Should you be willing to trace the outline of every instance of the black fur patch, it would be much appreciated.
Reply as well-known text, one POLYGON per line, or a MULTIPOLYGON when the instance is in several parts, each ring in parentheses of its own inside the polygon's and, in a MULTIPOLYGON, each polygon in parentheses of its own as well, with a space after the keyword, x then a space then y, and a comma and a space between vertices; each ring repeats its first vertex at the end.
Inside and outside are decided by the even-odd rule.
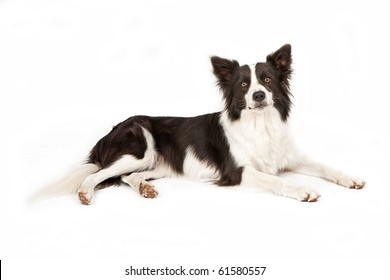
MULTIPOLYGON (((142 158, 147 148, 145 139, 142 131, 142 127, 148 130, 153 136, 155 143, 155 148, 162 160, 167 164, 178 174, 183 174, 183 165, 187 148, 191 148, 197 158, 202 161, 217 169, 220 174, 220 178, 217 183, 219 185, 238 185, 241 181, 242 168, 237 166, 232 158, 228 144, 221 125, 219 122, 220 117, 220 113, 214 113, 190 118, 174 117, 158 117, 138 116, 132 117, 114 127, 112 131, 100 140, 92 150, 89 157, 89 162, 97 164, 103 168, 107 167, 124 155, 129 154, 133 155, 138 158, 142 158)), ((104 181, 100 187, 105 186, 107 182, 112 183, 118 183, 118 181, 104 181)))

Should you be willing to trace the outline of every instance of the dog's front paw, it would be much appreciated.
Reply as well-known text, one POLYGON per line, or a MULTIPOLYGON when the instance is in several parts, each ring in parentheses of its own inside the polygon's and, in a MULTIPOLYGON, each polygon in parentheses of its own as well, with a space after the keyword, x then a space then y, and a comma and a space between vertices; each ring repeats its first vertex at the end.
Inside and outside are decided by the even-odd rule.
POLYGON ((364 187, 366 183, 365 182, 365 181, 359 178, 353 178, 346 176, 337 180, 336 181, 337 184, 351 189, 360 189, 364 187))
POLYGON ((303 202, 315 202, 319 199, 320 195, 315 191, 309 188, 305 187, 298 187, 291 189, 287 195, 288 196, 296 199, 303 202))

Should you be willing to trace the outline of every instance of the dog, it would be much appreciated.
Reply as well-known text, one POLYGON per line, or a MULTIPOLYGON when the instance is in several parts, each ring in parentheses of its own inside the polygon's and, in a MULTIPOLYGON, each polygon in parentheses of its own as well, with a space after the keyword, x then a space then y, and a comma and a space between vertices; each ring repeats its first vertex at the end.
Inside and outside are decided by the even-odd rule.
POLYGON ((276 194, 306 202, 313 202, 318 200, 320 196, 315 190, 307 187, 293 184, 277 176, 281 172, 289 171, 319 177, 351 189, 360 189, 366 185, 362 179, 351 177, 325 165, 313 161, 296 149, 289 133, 288 120, 292 104, 289 84, 292 72, 292 63, 291 46, 288 43, 266 57, 266 61, 250 65, 241 65, 236 61, 215 56, 211 57, 212 68, 225 103, 224 109, 220 112, 192 117, 165 117, 133 116, 115 126, 107 135, 100 139, 90 152, 87 162, 56 185, 57 189, 62 189, 66 192, 77 192, 81 203, 87 205, 92 203, 95 190, 124 182, 145 198, 154 198, 159 194, 150 180, 166 177, 184 176, 196 179, 210 180, 219 186, 237 186, 242 185, 260 187, 276 194))

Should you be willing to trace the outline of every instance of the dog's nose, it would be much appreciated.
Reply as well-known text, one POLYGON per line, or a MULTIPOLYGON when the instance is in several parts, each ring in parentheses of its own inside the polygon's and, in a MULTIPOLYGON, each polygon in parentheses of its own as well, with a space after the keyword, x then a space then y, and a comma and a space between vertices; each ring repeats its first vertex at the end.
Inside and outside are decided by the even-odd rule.
POLYGON ((257 91, 253 93, 253 100, 257 102, 260 102, 264 100, 265 98, 265 92, 261 91, 257 91))

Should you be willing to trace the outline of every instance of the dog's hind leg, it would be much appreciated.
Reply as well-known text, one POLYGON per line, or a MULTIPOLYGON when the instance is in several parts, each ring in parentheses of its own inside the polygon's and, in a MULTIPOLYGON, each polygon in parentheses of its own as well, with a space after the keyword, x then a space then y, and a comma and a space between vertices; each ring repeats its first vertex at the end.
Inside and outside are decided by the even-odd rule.
POLYGON ((121 176, 121 180, 131 186, 137 193, 146 198, 152 198, 157 197, 158 193, 150 182, 146 181, 152 179, 157 179, 165 177, 175 175, 168 169, 160 166, 154 169, 146 171, 134 173, 126 176, 121 176))
POLYGON ((138 193, 142 196, 146 198, 155 198, 158 194, 153 185, 146 180, 151 179, 147 176, 143 175, 147 172, 141 172, 139 173, 133 173, 127 176, 122 176, 122 181, 126 183, 130 186, 138 193))
POLYGON ((81 202, 86 205, 91 204, 96 186, 108 179, 117 177, 118 178, 125 174, 147 170, 153 169, 155 167, 157 159, 157 153, 154 147, 154 141, 152 136, 149 131, 143 128, 143 133, 146 141, 147 147, 142 158, 139 158, 131 154, 124 154, 117 159, 109 165, 103 168, 97 172, 88 176, 82 183, 78 193, 79 198, 81 202))
POLYGON ((106 168, 104 168, 97 172, 88 176, 84 181, 81 186, 78 193, 79 198, 81 202, 86 205, 91 204, 94 194, 95 187, 100 183, 110 178, 114 177, 118 177, 124 174, 140 170, 142 164, 139 162, 143 160, 137 160, 134 156, 130 155, 125 155, 106 168))

